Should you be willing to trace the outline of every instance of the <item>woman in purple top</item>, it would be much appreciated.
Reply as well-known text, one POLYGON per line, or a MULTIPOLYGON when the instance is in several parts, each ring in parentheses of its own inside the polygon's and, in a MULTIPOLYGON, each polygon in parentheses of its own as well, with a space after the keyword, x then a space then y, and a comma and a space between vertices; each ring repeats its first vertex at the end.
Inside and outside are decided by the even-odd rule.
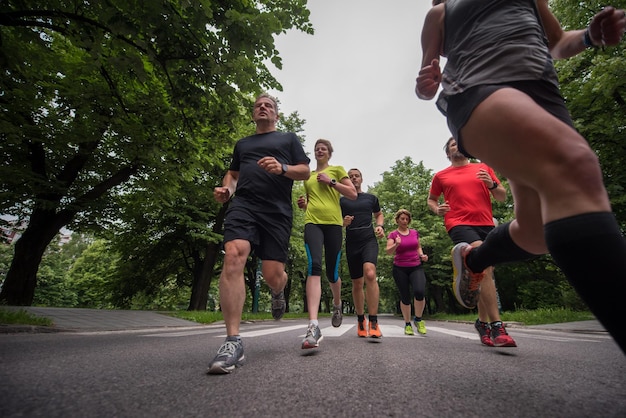
POLYGON ((401 297, 401 309, 405 323, 405 335, 415 335, 410 321, 411 309, 411 298, 410 287, 413 289, 415 315, 414 320, 418 333, 426 335, 426 327, 421 317, 425 306, 425 289, 426 279, 422 263, 428 260, 428 256, 424 253, 419 240, 419 234, 417 230, 408 228, 412 219, 410 211, 401 208, 395 215, 395 221, 398 226, 396 230, 389 233, 387 239, 386 252, 390 255, 394 254, 393 269, 393 276, 401 297))

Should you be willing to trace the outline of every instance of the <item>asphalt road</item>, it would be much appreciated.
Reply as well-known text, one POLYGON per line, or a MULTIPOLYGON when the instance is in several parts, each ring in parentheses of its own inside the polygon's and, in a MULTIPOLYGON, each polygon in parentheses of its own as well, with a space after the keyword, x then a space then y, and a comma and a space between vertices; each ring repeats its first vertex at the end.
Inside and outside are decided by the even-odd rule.
POLYGON ((306 328, 306 320, 269 321, 243 324, 242 328, 247 364, 228 375, 205 375, 206 366, 224 339, 224 325, 201 326, 186 322, 175 325, 145 327, 146 317, 117 330, 74 328, 72 332, 40 333, 25 332, 0 334, 0 417, 188 417, 203 416, 226 417, 406 417, 626 417, 626 357, 607 334, 590 326, 564 330, 529 327, 508 327, 518 344, 518 348, 488 348, 480 344, 471 324, 427 322, 428 336, 404 336, 401 319, 381 316, 382 340, 357 338, 354 317, 346 317, 341 328, 331 328, 329 318, 321 321, 324 340, 317 350, 300 350, 300 343, 306 328))

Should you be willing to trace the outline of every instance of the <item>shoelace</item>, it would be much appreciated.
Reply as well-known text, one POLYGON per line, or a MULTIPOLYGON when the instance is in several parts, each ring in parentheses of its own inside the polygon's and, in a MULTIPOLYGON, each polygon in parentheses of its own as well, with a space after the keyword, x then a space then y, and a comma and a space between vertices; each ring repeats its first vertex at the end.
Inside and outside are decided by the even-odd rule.
POLYGON ((365 325, 364 320, 363 322, 359 322, 358 325, 360 330, 365 330, 365 325))
POLYGON ((483 278, 484 273, 471 273, 468 268, 467 272, 470 277, 468 288, 471 291, 475 291, 479 289, 480 288, 480 284, 483 278))
POLYGON ((505 329, 504 326, 494 326, 492 327, 494 335, 495 336, 504 335, 508 335, 508 334, 505 329))
POLYGON ((229 357, 233 357, 239 346, 238 342, 226 341, 219 349, 217 354, 220 355, 225 355, 229 357))
POLYGON ((282 292, 275 294, 272 291, 272 307, 275 308, 282 308, 284 301, 282 297, 282 292))
POLYGON ((311 337, 314 335, 315 331, 315 327, 314 325, 310 325, 307 330, 306 338, 311 337))

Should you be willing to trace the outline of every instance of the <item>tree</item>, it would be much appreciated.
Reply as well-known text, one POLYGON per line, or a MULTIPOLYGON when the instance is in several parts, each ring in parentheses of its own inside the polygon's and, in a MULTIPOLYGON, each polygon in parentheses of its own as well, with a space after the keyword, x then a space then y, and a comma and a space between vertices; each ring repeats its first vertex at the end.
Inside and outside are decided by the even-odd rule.
MULTIPOLYGON (((575 57, 556 62, 562 92, 576 128, 587 140, 598 156, 603 170, 604 181, 608 191, 614 213, 623 230, 626 230, 626 142, 626 66, 625 47, 623 41, 620 45, 608 48, 589 49, 575 57)), ((576 29, 585 27, 595 13, 606 4, 598 1, 588 1, 583 4, 573 0, 556 0, 552 2, 552 10, 566 28, 576 29)), ((609 3, 618 8, 626 8, 626 1, 620 0, 609 3)))
POLYGON ((305 0, 229 2, 166 0, 136 3, 117 0, 79 3, 64 0, 26 1, 7 0, 0 7, 0 63, 3 73, 0 83, 0 149, 4 157, 0 167, 0 211, 27 220, 28 225, 15 246, 15 253, 0 295, 0 300, 13 305, 30 305, 33 301, 38 269, 44 251, 61 227, 68 226, 75 231, 95 230, 116 221, 116 196, 129 196, 138 190, 164 194, 208 162, 220 166, 220 158, 231 144, 232 120, 236 119, 243 105, 249 103, 249 95, 267 88, 281 88, 266 66, 267 59, 280 69, 281 63, 274 45, 274 35, 293 28, 312 33, 305 0))
POLYGON ((106 241, 101 239, 95 241, 88 246, 72 264, 67 274, 67 285, 76 295, 76 307, 101 309, 108 308, 112 308, 111 294, 110 275, 115 271, 115 267, 119 260, 117 254, 108 247, 106 241))

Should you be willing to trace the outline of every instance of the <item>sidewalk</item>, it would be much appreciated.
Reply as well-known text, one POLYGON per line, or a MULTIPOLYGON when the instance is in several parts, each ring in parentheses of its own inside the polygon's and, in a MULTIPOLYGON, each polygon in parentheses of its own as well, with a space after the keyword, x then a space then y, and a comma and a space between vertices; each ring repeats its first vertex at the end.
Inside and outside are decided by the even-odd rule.
POLYGON ((53 323, 53 327, 24 325, 0 325, 0 333, 31 332, 87 331, 113 331, 173 327, 200 327, 205 325, 173 317, 153 311, 84 309, 78 308, 27 307, 20 307, 4 306, 3 309, 14 310, 24 310, 36 316, 49 318, 53 323))

